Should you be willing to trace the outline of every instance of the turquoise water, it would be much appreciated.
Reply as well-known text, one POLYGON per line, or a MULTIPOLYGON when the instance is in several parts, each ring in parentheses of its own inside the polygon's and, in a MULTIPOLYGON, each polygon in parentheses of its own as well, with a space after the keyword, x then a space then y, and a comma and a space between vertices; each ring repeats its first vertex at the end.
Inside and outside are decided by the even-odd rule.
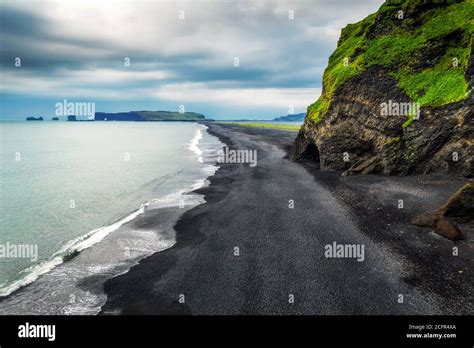
POLYGON ((1 139, 0 162, 1 173, 0 224, 0 245, 9 243, 15 245, 25 244, 38 246, 37 260, 24 257, 0 257, 0 296, 6 296, 23 285, 30 283, 62 262, 62 258, 74 251, 94 247, 105 236, 143 212, 145 206, 155 199, 169 195, 200 182, 209 175, 209 164, 203 163, 203 149, 207 145, 218 146, 219 142, 204 131, 205 127, 194 123, 73 122, 0 122, 1 139))

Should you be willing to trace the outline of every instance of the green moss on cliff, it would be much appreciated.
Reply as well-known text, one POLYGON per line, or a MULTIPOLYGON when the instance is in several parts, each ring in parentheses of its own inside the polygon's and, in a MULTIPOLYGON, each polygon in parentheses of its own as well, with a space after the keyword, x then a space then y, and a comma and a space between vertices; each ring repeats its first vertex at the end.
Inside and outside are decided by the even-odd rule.
POLYGON ((318 122, 323 118, 325 114, 328 109, 330 102, 327 98, 322 95, 317 101, 309 106, 307 112, 307 117, 308 117, 314 122, 318 122))
POLYGON ((415 102, 419 102, 421 106, 439 106, 458 101, 466 97, 470 91, 464 76, 471 52, 472 38, 474 31, 474 0, 457 2, 451 1, 444 5, 434 3, 422 10, 417 11, 418 7, 427 5, 425 1, 417 0, 415 1, 388 1, 374 14, 355 24, 350 24, 343 29, 336 49, 329 59, 328 66, 323 75, 323 92, 318 100, 308 107, 307 118, 313 122, 319 122, 324 116, 329 107, 336 90, 350 78, 373 66, 382 66, 396 79, 399 87, 415 102), (403 18, 398 18, 401 10, 403 18))
POLYGON ((375 13, 357 24, 350 24, 342 31, 337 48, 329 58, 328 66, 323 75, 323 89, 322 94, 318 100, 307 108, 307 117, 314 122, 319 122, 324 116, 330 104, 333 95, 338 87, 351 77, 355 76, 363 70, 363 66, 360 64, 361 60, 351 61, 351 57, 354 57, 357 53, 357 49, 363 46, 365 40, 364 35, 366 30, 373 22, 375 18, 375 13))
POLYGON ((403 89, 410 98, 420 103, 421 106, 427 105, 438 106, 461 100, 467 95, 468 85, 465 80, 463 71, 456 69, 446 68, 443 64, 439 64, 433 68, 426 69, 419 73, 413 74, 409 69, 403 69, 394 75, 398 81, 399 86, 403 89))

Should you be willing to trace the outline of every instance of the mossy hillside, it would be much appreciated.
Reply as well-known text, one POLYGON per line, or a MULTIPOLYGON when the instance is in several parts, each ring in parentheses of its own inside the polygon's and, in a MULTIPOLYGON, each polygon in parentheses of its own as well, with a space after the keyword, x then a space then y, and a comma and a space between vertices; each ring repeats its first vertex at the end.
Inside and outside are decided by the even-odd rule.
POLYGON ((355 24, 350 24, 343 29, 337 48, 329 59, 328 66, 323 76, 323 93, 317 101, 308 107, 307 116, 311 122, 319 122, 324 116, 335 92, 345 81, 372 66, 380 66, 386 68, 391 76, 395 78, 399 86, 414 102, 418 102, 422 106, 438 106, 462 100, 469 94, 469 88, 464 76, 471 52, 472 36, 474 29, 474 0, 468 0, 441 7, 434 6, 430 9, 421 12, 412 18, 406 16, 402 19, 397 18, 399 11, 409 15, 423 1, 409 1, 387 2, 374 14, 355 24), (441 55, 427 63, 424 57, 431 52, 441 52, 441 55), (384 28, 385 32, 377 33, 378 28, 384 28))

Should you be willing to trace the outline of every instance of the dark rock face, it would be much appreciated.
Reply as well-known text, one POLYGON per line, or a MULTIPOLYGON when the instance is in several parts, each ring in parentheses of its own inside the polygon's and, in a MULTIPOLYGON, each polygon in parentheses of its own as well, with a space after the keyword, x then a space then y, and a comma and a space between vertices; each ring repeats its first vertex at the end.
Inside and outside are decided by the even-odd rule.
POLYGON ((474 101, 472 93, 466 100, 444 106, 421 108, 420 119, 406 128, 401 127, 407 118, 403 116, 380 116, 380 105, 388 100, 394 100, 402 102, 410 102, 409 98, 397 87, 395 80, 386 75, 382 69, 372 68, 349 80, 339 89, 323 120, 316 125, 306 122, 295 140, 295 159, 308 158, 309 145, 317 149, 321 168, 328 170, 347 170, 346 174, 360 173, 364 174, 375 173, 390 175, 400 175, 436 173, 451 174, 467 177, 474 177, 474 101))
MULTIPOLYGON (((402 126, 407 120, 407 115, 381 115, 381 105, 390 101, 401 103, 410 103, 414 102, 397 84, 393 74, 399 71, 392 68, 374 65, 348 79, 336 89, 329 100, 327 109, 317 121, 311 119, 309 112, 295 142, 293 158, 298 159, 312 158, 319 161, 322 170, 343 170, 345 175, 358 173, 365 174, 375 173, 389 175, 403 175, 436 173, 467 177, 474 177, 474 97, 472 92, 474 67, 473 42, 467 61, 464 76, 470 92, 464 99, 440 106, 422 106, 419 118, 406 127, 402 126)), ((448 47, 455 45, 461 32, 455 31, 431 45, 429 49, 418 51, 413 59, 412 67, 415 71, 434 66, 438 63, 448 47)), ((413 6, 409 7, 405 15, 413 20, 400 22, 402 29, 408 32, 417 28, 417 19, 428 9, 448 6, 444 3, 432 4, 420 1, 413 6)), ((366 35, 369 43, 371 38, 379 37, 395 30, 397 26, 387 26, 388 22, 383 20, 386 16, 393 16, 393 12, 381 12, 366 35)), ((323 84, 323 95, 328 87, 323 84)), ((339 46, 345 41, 340 39, 339 46)))

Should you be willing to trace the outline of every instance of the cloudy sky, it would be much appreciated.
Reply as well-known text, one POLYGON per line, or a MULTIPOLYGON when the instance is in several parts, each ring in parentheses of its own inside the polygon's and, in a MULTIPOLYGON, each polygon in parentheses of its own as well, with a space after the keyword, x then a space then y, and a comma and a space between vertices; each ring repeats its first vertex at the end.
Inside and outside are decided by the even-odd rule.
POLYGON ((342 27, 348 23, 355 22, 376 11, 383 1, 326 0, 180 1, 83 1, 11 1, 1 0, 0 5, 0 117, 4 119, 21 118, 28 116, 54 116, 55 104, 64 100, 76 102, 95 102, 97 111, 111 112, 137 110, 176 110, 184 104, 186 111, 199 112, 216 119, 256 118, 265 119, 287 114, 292 106, 295 113, 304 112, 309 104, 316 100, 321 90, 321 78, 329 55, 334 49, 342 27), (15 57, 21 58, 21 67, 15 67, 15 57), (126 67, 125 58, 130 59, 130 65, 126 67))

